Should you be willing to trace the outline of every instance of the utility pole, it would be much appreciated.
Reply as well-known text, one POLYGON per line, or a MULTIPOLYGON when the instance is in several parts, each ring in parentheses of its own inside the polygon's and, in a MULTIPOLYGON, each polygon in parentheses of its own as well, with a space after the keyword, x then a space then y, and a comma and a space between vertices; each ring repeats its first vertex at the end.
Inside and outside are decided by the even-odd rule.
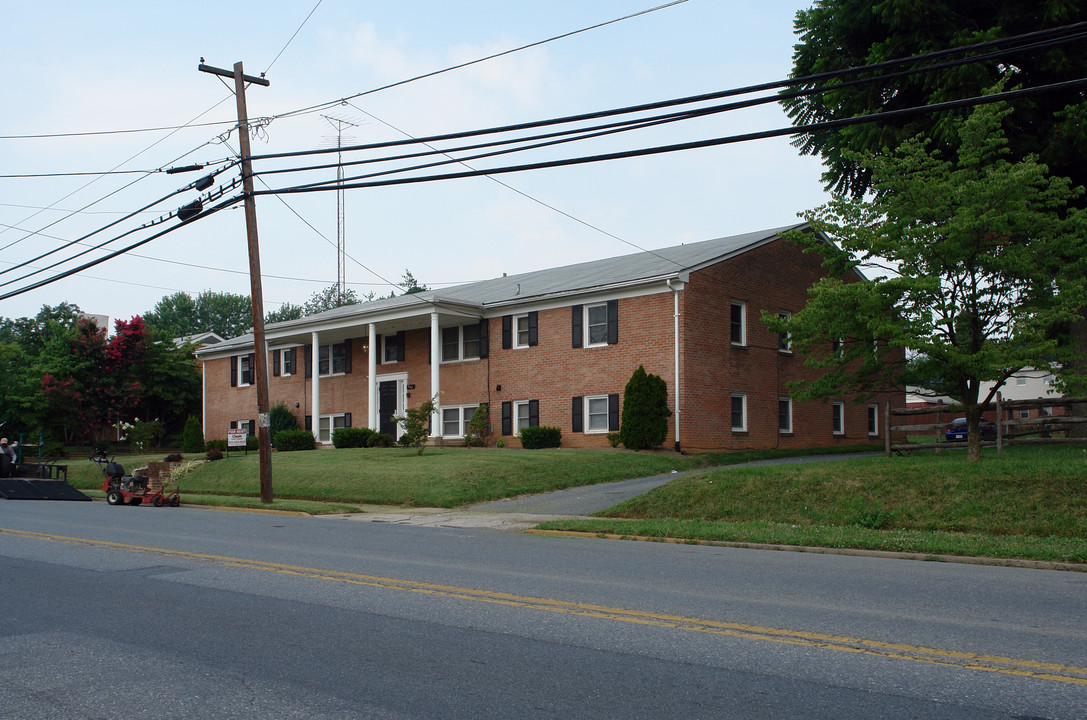
POLYGON ((239 130, 240 154, 250 273, 254 344, 254 372, 256 376, 261 502, 267 504, 273 503, 269 415, 269 396, 267 366, 267 349, 265 340, 262 289, 258 240, 248 120, 245 96, 245 83, 249 82, 265 86, 271 84, 266 79, 244 75, 243 62, 234 63, 233 72, 205 65, 201 61, 198 70, 221 76, 234 78, 239 130))

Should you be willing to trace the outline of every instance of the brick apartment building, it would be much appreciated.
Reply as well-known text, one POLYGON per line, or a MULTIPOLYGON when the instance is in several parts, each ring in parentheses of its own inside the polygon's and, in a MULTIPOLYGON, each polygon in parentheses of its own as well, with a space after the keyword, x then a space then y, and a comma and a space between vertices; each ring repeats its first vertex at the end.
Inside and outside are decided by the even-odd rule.
MULTIPOLYGON (((668 445, 690 450, 833 446, 883 438, 881 402, 905 406, 904 393, 891 392, 862 405, 849 396, 801 404, 788 398, 786 383, 812 373, 789 348, 787 339, 767 330, 760 313, 792 313, 804 307, 807 289, 823 275, 820 259, 781 239, 780 228, 347 306, 266 327, 271 404, 285 403, 320 442, 328 442, 334 428, 364 425, 398 437, 400 431, 391 417, 432 398, 437 398, 431 437, 454 441, 461 438, 477 406, 487 403, 495 436, 516 447, 518 429, 532 424, 560 427, 563 447, 606 447, 607 433, 617 431, 624 387, 638 365, 666 380, 670 410, 668 445)), ((203 364, 205 436, 222 439, 230 427, 256 427, 256 397, 251 334, 203 348, 197 354, 203 364)))

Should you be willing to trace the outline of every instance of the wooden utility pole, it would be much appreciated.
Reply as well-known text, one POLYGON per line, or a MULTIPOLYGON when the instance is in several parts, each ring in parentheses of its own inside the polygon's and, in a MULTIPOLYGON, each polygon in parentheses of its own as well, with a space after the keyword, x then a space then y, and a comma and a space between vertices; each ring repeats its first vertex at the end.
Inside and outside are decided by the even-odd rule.
POLYGON ((250 272, 254 346, 254 372, 256 377, 261 501, 268 504, 273 502, 269 416, 269 397, 267 363, 267 349, 265 340, 262 289, 254 191, 252 172, 249 129, 245 96, 245 83, 249 82, 265 86, 270 84, 266 79, 243 75, 243 63, 239 61, 233 67, 233 72, 200 64, 198 70, 226 77, 234 77, 237 106, 241 165, 250 272))

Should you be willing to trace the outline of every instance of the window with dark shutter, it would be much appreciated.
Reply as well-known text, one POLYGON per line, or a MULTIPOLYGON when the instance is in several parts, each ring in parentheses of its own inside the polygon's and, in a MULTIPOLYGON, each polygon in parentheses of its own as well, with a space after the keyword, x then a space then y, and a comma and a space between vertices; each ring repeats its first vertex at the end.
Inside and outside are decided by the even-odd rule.
POLYGON ((489 357, 489 320, 484 318, 479 321, 479 358, 484 359, 489 357))
POLYGON ((618 300, 611 300, 607 302, 607 344, 618 344, 618 300))
POLYGON ((572 432, 583 432, 583 405, 584 403, 583 396, 576 396, 572 398, 571 412, 572 410, 572 432))
POLYGON ((284 366, 283 371, 285 374, 294 375, 296 372, 296 346, 284 351, 284 356, 283 360, 284 366))
POLYGON ((513 435, 513 425, 512 410, 513 404, 509 401, 503 401, 501 407, 501 435, 506 436, 513 435))

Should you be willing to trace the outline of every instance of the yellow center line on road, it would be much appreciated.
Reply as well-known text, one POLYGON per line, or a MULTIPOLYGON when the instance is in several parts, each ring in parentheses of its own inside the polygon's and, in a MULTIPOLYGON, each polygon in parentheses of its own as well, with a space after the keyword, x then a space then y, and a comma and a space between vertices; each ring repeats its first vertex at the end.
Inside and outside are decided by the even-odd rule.
POLYGON ((204 562, 315 579, 410 592, 578 616, 816 648, 1015 675, 1060 682, 1087 685, 1087 668, 1053 663, 827 634, 751 625, 568 601, 369 575, 237 558, 0 528, 0 535, 4 535, 204 562))

